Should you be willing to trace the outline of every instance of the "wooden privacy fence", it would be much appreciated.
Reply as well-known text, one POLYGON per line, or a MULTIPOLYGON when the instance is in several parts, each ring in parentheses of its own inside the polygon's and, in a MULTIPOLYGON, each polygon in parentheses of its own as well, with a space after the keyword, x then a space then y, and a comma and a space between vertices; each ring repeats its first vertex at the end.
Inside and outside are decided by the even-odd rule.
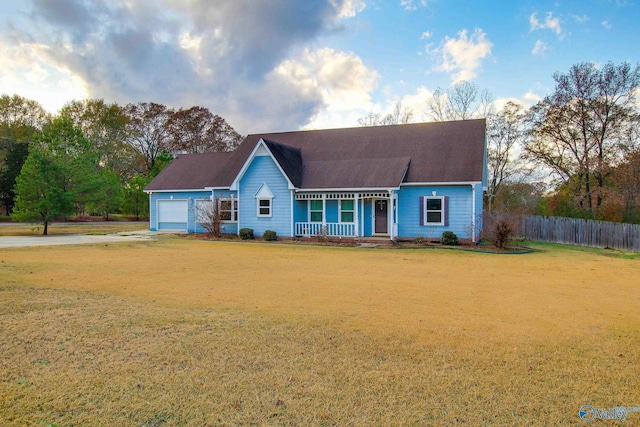
POLYGON ((582 219, 559 217, 523 216, 520 227, 519 237, 531 240, 535 240, 603 248, 611 248, 634 251, 640 251, 640 224, 617 223, 582 219))

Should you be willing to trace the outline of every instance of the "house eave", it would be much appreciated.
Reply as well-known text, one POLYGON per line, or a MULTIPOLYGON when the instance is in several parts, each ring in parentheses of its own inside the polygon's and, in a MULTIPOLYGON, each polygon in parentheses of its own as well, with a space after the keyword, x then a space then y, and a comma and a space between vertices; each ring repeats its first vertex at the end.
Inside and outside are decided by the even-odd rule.
POLYGON ((193 192, 210 191, 209 188, 196 188, 194 189, 173 189, 151 190, 144 190, 142 191, 148 194, 157 193, 166 193, 187 192, 193 192))
POLYGON ((482 184, 482 181, 459 181, 457 182, 413 182, 403 183, 400 185, 401 187, 418 186, 464 186, 482 184))

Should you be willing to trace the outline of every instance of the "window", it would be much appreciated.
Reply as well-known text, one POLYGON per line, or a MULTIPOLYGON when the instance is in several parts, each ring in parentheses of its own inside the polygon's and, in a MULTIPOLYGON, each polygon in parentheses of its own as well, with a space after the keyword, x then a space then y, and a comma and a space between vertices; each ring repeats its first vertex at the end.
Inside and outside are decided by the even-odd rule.
POLYGON ((258 216, 261 217, 270 217, 272 216, 271 211, 271 203, 272 199, 270 198, 259 198, 258 201, 258 216))
POLYGON ((323 218, 323 200, 310 200, 309 209, 309 214, 310 222, 322 222, 323 218))
POLYGON ((219 199, 219 211, 221 220, 231 222, 237 222, 238 218, 237 215, 237 211, 238 201, 234 199, 219 199))
POLYGON ((341 200, 340 207, 340 222, 346 223, 350 223, 354 222, 354 200, 341 200))
POLYGON ((423 225, 445 225, 445 197, 441 196, 437 197, 436 196, 432 197, 424 197, 423 204, 423 225))

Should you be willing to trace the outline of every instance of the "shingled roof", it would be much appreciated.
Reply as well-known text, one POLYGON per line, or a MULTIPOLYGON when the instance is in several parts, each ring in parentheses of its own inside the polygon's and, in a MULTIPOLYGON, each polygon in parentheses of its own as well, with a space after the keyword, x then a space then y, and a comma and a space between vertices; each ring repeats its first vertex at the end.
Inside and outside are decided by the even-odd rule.
MULTIPOLYGON (((217 158, 209 163, 205 160, 198 164, 194 161, 191 172, 196 173, 195 167, 203 167, 212 172, 218 170, 207 186, 216 187, 228 187, 237 176, 258 142, 262 139, 291 182, 299 189, 350 188, 385 188, 396 187, 402 183, 482 182, 485 165, 485 120, 472 120, 383 126, 304 131, 248 135, 237 149, 228 156, 224 164, 218 163, 223 158, 217 158)), ((175 160, 157 177, 171 182, 174 188, 194 188, 178 183, 181 178, 163 178, 163 173, 174 174, 173 169, 186 180, 180 169, 174 167, 175 160)), ((160 189, 161 185, 154 180, 146 190, 160 189)))
POLYGON ((150 182, 145 189, 145 191, 201 189, 216 186, 216 176, 226 165, 232 154, 225 152, 209 152, 211 153, 188 154, 179 155, 150 182))

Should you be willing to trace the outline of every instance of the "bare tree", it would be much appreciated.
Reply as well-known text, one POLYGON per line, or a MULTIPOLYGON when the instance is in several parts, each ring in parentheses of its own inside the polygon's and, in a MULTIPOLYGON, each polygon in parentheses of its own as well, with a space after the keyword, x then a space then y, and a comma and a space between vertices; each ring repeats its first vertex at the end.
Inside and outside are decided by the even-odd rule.
POLYGON ((626 63, 617 66, 609 62, 600 68, 592 63, 581 63, 573 66, 567 74, 554 73, 556 85, 554 93, 546 97, 532 108, 530 118, 532 129, 531 137, 525 147, 528 158, 551 169, 561 183, 572 183, 579 209, 594 215, 603 203, 603 191, 608 168, 619 161, 624 154, 624 147, 638 122, 638 111, 634 94, 640 86, 640 68, 626 63))
POLYGON ((493 101, 488 91, 484 90, 481 92, 478 86, 471 82, 463 81, 456 84, 446 91, 441 88, 436 89, 431 98, 427 102, 427 106, 426 115, 435 121, 467 120, 477 118, 487 118, 492 112, 492 107, 493 101))
POLYGON ((493 208, 493 202, 503 183, 508 182, 517 175, 526 176, 528 168, 524 165, 517 152, 518 148, 523 144, 525 135, 524 121, 525 117, 525 109, 519 104, 509 101, 498 114, 490 114, 487 126, 487 139, 489 143, 487 148, 488 178, 488 187, 486 195, 487 204, 486 208, 490 212, 493 208))
POLYGON ((221 200, 217 197, 213 197, 212 199, 199 201, 201 202, 196 205, 196 220, 207 232, 209 236, 218 238, 222 235, 221 225, 223 218, 223 213, 221 207, 221 200))
POLYGON ((371 112, 365 117, 358 119, 359 126, 380 126, 402 124, 406 124, 412 121, 414 114, 412 110, 408 108, 402 108, 402 101, 397 101, 394 105, 392 111, 385 115, 378 113, 371 112))

